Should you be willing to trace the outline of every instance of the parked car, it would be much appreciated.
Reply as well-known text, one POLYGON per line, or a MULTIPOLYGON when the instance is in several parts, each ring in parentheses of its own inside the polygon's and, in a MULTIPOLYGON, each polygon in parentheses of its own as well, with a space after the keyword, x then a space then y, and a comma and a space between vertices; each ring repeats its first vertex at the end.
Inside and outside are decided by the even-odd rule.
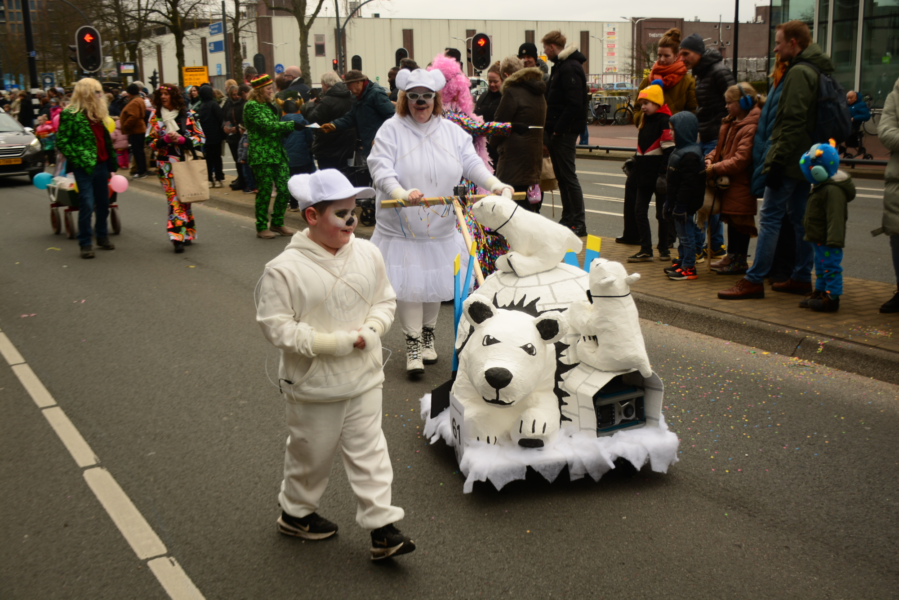
POLYGON ((28 175, 31 180, 39 173, 44 171, 44 164, 45 156, 42 150, 40 141, 29 128, 23 127, 19 122, 6 112, 0 110, 0 177, 20 175, 28 175))
POLYGON ((606 91, 634 91, 638 89, 631 84, 626 82, 618 82, 616 83, 608 83, 603 85, 603 89, 606 91))
POLYGON ((469 77, 470 83, 470 88, 472 96, 475 102, 477 102, 478 97, 483 93, 487 92, 488 86, 486 79, 478 77, 469 77))

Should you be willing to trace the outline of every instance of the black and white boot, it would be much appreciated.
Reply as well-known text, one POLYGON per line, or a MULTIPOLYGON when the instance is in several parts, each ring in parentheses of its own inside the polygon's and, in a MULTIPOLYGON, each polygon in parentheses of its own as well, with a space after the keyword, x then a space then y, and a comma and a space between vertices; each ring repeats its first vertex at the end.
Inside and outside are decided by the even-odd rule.
POLYGON ((338 532, 338 526, 314 512, 302 518, 294 517, 282 511, 281 515, 277 521, 279 532, 285 535, 293 536, 311 540, 321 540, 332 536, 338 532))
POLYGON ((406 336, 407 356, 407 375, 420 375, 424 373, 424 364, 422 358, 422 343, 420 338, 406 336))
POLYGON ((409 553, 415 550, 415 544, 410 538, 402 534, 392 523, 371 532, 372 545, 371 550, 371 556, 372 560, 379 560, 409 553))
POLYGON ((422 330, 422 339, 421 337, 422 347, 421 355, 424 365, 430 365, 438 363, 438 356, 435 347, 435 332, 434 327, 424 326, 422 330))

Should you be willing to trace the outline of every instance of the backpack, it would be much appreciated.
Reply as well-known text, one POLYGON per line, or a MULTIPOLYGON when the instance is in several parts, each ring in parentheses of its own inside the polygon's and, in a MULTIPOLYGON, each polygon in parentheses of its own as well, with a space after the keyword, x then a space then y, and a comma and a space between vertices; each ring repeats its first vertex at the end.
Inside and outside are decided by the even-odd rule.
POLYGON ((828 143, 829 139, 833 139, 839 144, 845 142, 851 134, 851 116, 846 98, 846 93, 842 87, 831 75, 823 73, 815 64, 803 60, 796 63, 809 65, 818 75, 819 79, 815 127, 812 136, 813 143, 828 143))

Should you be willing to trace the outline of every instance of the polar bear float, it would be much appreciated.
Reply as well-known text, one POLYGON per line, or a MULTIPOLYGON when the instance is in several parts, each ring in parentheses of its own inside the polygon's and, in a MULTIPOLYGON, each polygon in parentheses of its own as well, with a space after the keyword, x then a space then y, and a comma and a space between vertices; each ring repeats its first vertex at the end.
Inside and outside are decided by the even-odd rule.
POLYGON ((451 392, 464 407, 464 416, 469 438, 495 445, 509 440, 523 447, 537 448, 552 444, 561 427, 558 401, 554 392, 556 364, 555 343, 566 335, 568 327, 564 317, 554 311, 535 318, 523 312, 498 309, 485 297, 474 293, 463 303, 463 311, 474 330, 460 351, 458 375, 451 392))
POLYGON ((491 196, 483 199, 472 206, 471 213, 480 224, 505 237, 511 249, 508 253, 498 258, 495 263, 499 271, 523 277, 551 270, 559 265, 569 250, 579 253, 582 248, 582 243, 572 230, 537 214, 520 208, 514 201, 501 197, 491 196))
POLYGON ((591 262, 588 299, 572 303, 567 314, 572 334, 578 334, 575 351, 570 353, 573 360, 584 363, 601 371, 615 372, 637 369, 644 378, 650 378, 652 372, 640 326, 637 308, 630 292, 630 285, 640 279, 639 273, 629 275, 622 264, 599 258, 591 262))

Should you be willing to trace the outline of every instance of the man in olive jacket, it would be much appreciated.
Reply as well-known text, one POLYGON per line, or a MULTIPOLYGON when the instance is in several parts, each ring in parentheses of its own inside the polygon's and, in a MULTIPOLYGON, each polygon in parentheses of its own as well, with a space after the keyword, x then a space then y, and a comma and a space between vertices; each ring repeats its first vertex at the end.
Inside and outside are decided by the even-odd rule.
POLYGON ((824 73, 832 73, 834 69, 830 59, 812 39, 808 27, 800 21, 792 21, 776 26, 775 52, 790 63, 781 83, 783 87, 771 136, 771 145, 765 158, 766 186, 760 216, 759 232, 755 261, 744 277, 733 288, 719 292, 720 299, 764 298, 764 279, 771 268, 784 214, 788 215, 795 229, 796 245, 796 260, 791 278, 784 282, 771 285, 774 291, 805 295, 811 291, 811 270, 813 263, 813 246, 806 241, 803 222, 810 186, 801 173, 799 159, 812 144, 812 135, 815 127, 819 76, 812 66, 803 63, 812 63, 824 73))

